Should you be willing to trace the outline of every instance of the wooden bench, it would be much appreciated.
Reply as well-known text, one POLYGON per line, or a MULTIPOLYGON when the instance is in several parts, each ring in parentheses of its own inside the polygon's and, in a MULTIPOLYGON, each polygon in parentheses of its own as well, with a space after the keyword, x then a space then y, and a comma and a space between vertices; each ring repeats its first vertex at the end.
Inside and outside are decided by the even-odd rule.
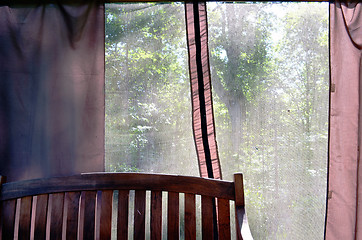
POLYGON ((201 237, 197 235, 198 224, 197 219, 197 199, 201 198, 201 231, 202 239, 231 239, 231 232, 236 230, 236 239, 252 239, 245 215, 243 184, 242 174, 234 174, 234 182, 186 176, 138 173, 91 173, 66 177, 58 177, 5 183, 1 183, 0 199, 1 203, 0 214, 0 239, 35 239, 102 239, 111 239, 111 235, 116 239, 128 239, 129 229, 133 227, 133 239, 144 239, 148 233, 151 239, 162 239, 162 234, 167 230, 167 239, 195 239, 201 237), (235 202, 236 229, 230 225, 230 200, 235 202), (213 217, 217 210, 217 222, 213 217), (179 204, 182 197, 184 204, 179 204), (114 231, 112 235, 112 220, 114 231))

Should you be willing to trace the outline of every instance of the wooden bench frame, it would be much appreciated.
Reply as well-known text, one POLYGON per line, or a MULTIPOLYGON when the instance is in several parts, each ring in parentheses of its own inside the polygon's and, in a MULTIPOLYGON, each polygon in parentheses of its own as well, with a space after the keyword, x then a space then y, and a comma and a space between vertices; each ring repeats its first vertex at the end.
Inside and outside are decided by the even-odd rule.
POLYGON ((243 178, 240 173, 234 175, 234 182, 187 176, 138 173, 90 173, 66 177, 59 177, 4 183, 3 176, 0 192, 0 240, 13 239, 15 235, 20 239, 62 239, 62 235, 68 239, 111 239, 112 217, 112 203, 114 196, 114 191, 118 191, 117 230, 117 239, 128 239, 128 228, 129 196, 130 190, 135 190, 134 213, 134 239, 145 239, 146 191, 151 191, 150 218, 150 239, 162 239, 162 192, 168 192, 167 203, 167 239, 179 239, 180 231, 179 216, 179 193, 184 193, 184 231, 185 239, 196 239, 195 195, 201 195, 201 222, 202 239, 209 240, 214 239, 214 225, 213 216, 216 202, 217 208, 217 230, 219 239, 231 239, 230 212, 230 200, 235 202, 236 239, 252 239, 245 213, 243 178))

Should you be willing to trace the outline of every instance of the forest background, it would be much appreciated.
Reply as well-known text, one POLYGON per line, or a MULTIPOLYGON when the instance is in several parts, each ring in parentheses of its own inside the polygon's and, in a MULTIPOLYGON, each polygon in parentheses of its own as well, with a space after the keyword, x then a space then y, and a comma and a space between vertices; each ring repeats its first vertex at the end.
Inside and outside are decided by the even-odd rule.
MULTIPOLYGON (((255 239, 322 239, 324 231, 327 175, 329 86, 328 25, 328 3, 208 3, 209 45, 216 133, 223 178, 230 181, 234 172, 244 173, 247 211, 251 230, 255 239)), ((180 3, 156 4, 106 4, 106 164, 107 171, 132 171, 199 175, 191 122, 191 107, 186 38, 184 5, 180 3)))

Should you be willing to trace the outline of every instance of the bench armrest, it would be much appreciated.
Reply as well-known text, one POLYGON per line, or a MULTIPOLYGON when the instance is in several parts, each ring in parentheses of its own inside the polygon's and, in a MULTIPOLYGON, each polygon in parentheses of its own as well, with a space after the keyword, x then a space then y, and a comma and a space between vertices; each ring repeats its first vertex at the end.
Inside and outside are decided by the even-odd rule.
POLYGON ((237 239, 242 240, 253 240, 253 239, 249 226, 246 214, 245 207, 244 193, 243 184, 243 175, 240 173, 235 173, 234 176, 235 199, 235 209, 236 227, 237 239))
POLYGON ((240 233, 241 235, 241 239, 244 240, 253 240, 253 239, 249 226, 245 210, 245 207, 241 206, 236 206, 235 209, 236 219, 237 223, 236 225, 238 229, 237 228, 237 233, 240 233))

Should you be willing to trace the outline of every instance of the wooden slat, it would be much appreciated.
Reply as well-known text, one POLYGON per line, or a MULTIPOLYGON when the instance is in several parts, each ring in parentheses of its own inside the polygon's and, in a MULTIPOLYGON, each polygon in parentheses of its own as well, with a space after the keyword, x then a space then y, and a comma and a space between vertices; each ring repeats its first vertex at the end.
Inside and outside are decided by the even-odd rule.
POLYGON ((214 239, 213 234, 214 229, 213 228, 213 208, 212 197, 205 196, 201 196, 201 211, 202 217, 201 215, 202 221, 202 239, 205 240, 210 240, 214 239))
POLYGON ((229 200, 225 199, 218 198, 217 200, 218 212, 218 228, 219 238, 221 239, 230 240, 231 238, 230 219, 230 207, 229 200))
POLYGON ((235 206, 244 206, 245 204, 244 197, 243 180, 243 175, 240 173, 236 173, 235 175, 234 173, 234 177, 235 197, 235 206))
POLYGON ((78 218, 79 212, 80 192, 67 192, 65 195, 65 205, 64 203, 65 208, 66 220, 65 225, 66 223, 65 229, 65 233, 66 239, 75 239, 77 238, 78 228, 78 218))
POLYGON ((12 199, 14 200, 10 200, 2 202, 2 220, 1 218, 2 224, 2 240, 13 240, 14 238, 14 231, 15 217, 16 205, 17 199, 12 199))
POLYGON ((50 197, 50 239, 53 240, 58 240, 62 239, 62 227, 63 219, 64 199, 64 193, 57 193, 55 194, 51 194, 50 197))
MULTIPOLYGON (((40 180, 33 185, 26 181, 21 181, 17 184, 23 183, 27 186, 38 186, 33 189, 41 189, 41 184, 45 184, 45 191, 50 191, 49 185, 57 191, 71 184, 75 185, 70 189, 77 189, 84 186, 87 191, 63 193, 54 193, 49 195, 49 202, 46 194, 37 196, 32 205, 30 196, 22 199, 22 203, 16 208, 16 199, 9 201, 0 201, 3 206, 2 212, 6 217, 2 217, 3 223, 2 239, 13 239, 15 235, 19 235, 19 239, 29 239, 30 231, 34 231, 34 239, 44 239, 47 222, 47 232, 49 239, 60 239, 64 237, 68 239, 78 238, 83 239, 109 239, 111 235, 112 204, 113 194, 111 189, 121 186, 118 197, 117 239, 128 239, 128 225, 129 189, 135 188, 134 229, 134 239, 145 239, 145 224, 146 190, 153 189, 151 195, 151 216, 150 220, 151 228, 151 239, 162 239, 162 189, 168 190, 168 218, 167 234, 168 239, 179 239, 180 230, 179 215, 179 193, 173 189, 200 188, 185 193, 185 239, 196 239, 195 194, 190 192, 204 192, 208 194, 201 196, 202 208, 202 239, 212 239, 219 236, 223 239, 231 239, 229 222, 230 216, 229 199, 236 199, 236 216, 237 234, 240 240, 242 235, 252 237, 248 227, 244 204, 244 198, 242 174, 235 174, 235 183, 223 181, 171 175, 149 174, 115 174, 89 174, 67 178, 55 178, 57 181, 50 180, 51 183, 60 183, 58 179, 64 179, 65 183, 62 187, 50 185, 47 179, 40 180), (215 214, 213 197, 208 196, 214 191, 213 186, 216 187, 215 195, 225 193, 226 198, 218 198, 218 225, 212 220, 215 214), (91 191, 87 189, 105 189, 105 191, 91 191), (227 187, 225 191, 216 190, 223 187, 227 187), (16 219, 21 219, 14 228, 16 219), (34 225, 30 225, 31 217, 34 221, 34 225), (19 230, 19 234, 15 234, 13 229, 19 230), (186 184, 192 180, 197 182, 186 184), (33 204, 35 210, 30 210, 33 204), (68 230, 62 235, 62 230, 68 230), (227 190, 232 186, 232 191, 227 190), (96 206, 96 198, 99 201, 96 206), (78 212, 80 221, 78 222, 78 212)), ((5 188, 9 196, 17 195, 15 186, 20 186, 19 192, 23 189, 21 185, 11 185, 2 184, 1 194, 5 188)))
POLYGON ((84 207, 84 216, 83 235, 83 239, 94 239, 95 235, 95 216, 96 196, 97 191, 84 191, 80 194, 82 195, 81 201, 83 201, 84 207))
POLYGON ((36 195, 40 194, 70 191, 101 190, 124 189, 162 191, 166 191, 190 193, 208 196, 221 197, 227 199, 234 199, 234 186, 233 182, 223 181, 215 179, 206 179, 198 177, 171 175, 137 173, 95 173, 91 174, 85 174, 66 177, 57 177, 46 179, 38 179, 6 183, 2 185, 2 192, 0 200, 15 198, 31 195, 36 195))
POLYGON ((167 233, 168 235, 168 239, 173 239, 178 240, 179 238, 179 193, 172 192, 168 192, 168 215, 167 222, 168 229, 167 233))
POLYGON ((48 198, 48 194, 44 194, 42 195, 38 195, 36 199, 35 208, 35 213, 34 232, 34 239, 45 239, 46 235, 46 224, 47 216, 48 198))
POLYGON ((237 234, 237 239, 242 240, 253 240, 253 239, 248 222, 247 216, 246 215, 245 208, 242 206, 237 206, 239 207, 235 207, 236 225, 235 223, 237 230, 236 228, 237 234))
POLYGON ((107 240, 111 239, 112 219, 112 207, 113 191, 111 190, 106 190, 101 192, 101 199, 100 220, 100 239, 104 239, 107 240))
POLYGON ((234 173, 235 199, 235 215, 236 223, 235 221, 236 229, 237 239, 252 240, 253 238, 249 227, 248 220, 246 215, 245 206, 244 194, 243 183, 243 175, 240 173, 236 173, 235 175, 234 173))
POLYGON ((151 240, 161 240, 162 234, 162 192, 160 191, 152 191, 151 194, 151 221, 150 226, 151 230, 151 240))
POLYGON ((117 239, 128 239, 128 222, 129 202, 129 191, 127 190, 119 190, 118 195, 118 208, 117 227, 117 239))
POLYGON ((21 198, 20 206, 19 225, 18 239, 22 239, 26 240, 30 239, 30 231, 31 221, 32 201, 32 196, 29 196, 21 198))
POLYGON ((146 191, 142 190, 136 190, 135 193, 135 198, 134 217, 134 239, 141 240, 141 239, 145 239, 145 215, 146 195, 146 191))
POLYGON ((193 194, 185 194, 185 215, 184 219, 185 231, 185 239, 192 240, 196 240, 196 227, 195 200, 195 195, 193 194))
POLYGON ((244 210, 240 211, 240 209, 244 209, 244 202, 243 183, 243 178, 241 174, 234 174, 234 178, 235 196, 235 219, 236 233, 236 237, 238 240, 242 240, 243 239, 241 233, 242 226, 244 213, 244 210))

